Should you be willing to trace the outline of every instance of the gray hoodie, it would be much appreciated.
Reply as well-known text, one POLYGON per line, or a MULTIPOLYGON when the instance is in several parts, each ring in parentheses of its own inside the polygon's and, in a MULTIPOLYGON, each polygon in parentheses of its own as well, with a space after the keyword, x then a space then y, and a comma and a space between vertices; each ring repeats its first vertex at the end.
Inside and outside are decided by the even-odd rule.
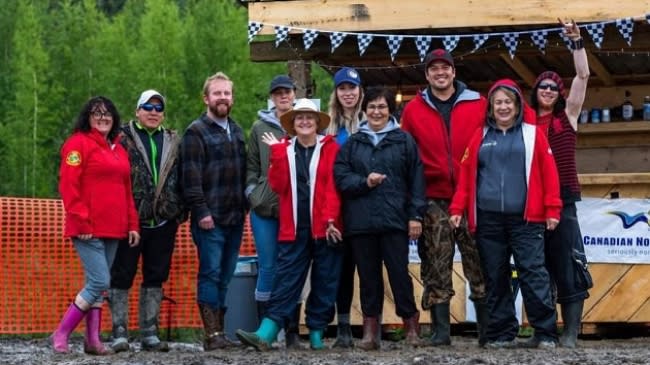
POLYGON ((373 145, 376 146, 378 145, 388 132, 399 128, 399 125, 394 117, 390 115, 388 122, 384 127, 384 128, 379 131, 375 131, 370 128, 367 120, 360 123, 359 128, 359 132, 367 134, 373 145))

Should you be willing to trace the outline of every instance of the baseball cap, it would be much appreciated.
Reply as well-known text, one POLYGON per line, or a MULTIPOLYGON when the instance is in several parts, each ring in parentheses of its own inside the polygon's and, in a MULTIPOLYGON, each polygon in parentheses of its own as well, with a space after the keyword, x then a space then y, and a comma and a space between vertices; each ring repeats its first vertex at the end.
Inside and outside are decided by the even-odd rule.
POLYGON ((165 99, 163 95, 157 91, 152 89, 142 92, 139 98, 137 103, 136 108, 138 108, 143 104, 147 103, 151 98, 155 97, 159 99, 164 106, 165 102, 165 99))
POLYGON ((337 72, 334 77, 334 83, 336 88, 341 84, 346 82, 358 86, 362 83, 358 72, 353 68, 348 67, 344 67, 337 72))
POLYGON ((436 61, 440 61, 444 62, 448 64, 452 67, 454 67, 454 61, 450 53, 443 49, 438 48, 434 50, 427 55, 424 62, 425 64, 425 68, 428 68, 431 63, 436 61))
POLYGON ((294 82, 289 76, 285 75, 276 75, 272 80, 270 84, 269 93, 273 93, 277 88, 283 88, 295 90, 295 86, 294 82))

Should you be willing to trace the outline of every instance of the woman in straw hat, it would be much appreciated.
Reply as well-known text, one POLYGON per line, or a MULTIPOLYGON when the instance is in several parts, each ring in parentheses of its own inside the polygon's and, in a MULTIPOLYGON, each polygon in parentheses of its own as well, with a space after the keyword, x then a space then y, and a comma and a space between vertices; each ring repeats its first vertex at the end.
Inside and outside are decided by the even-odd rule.
POLYGON ((270 349, 283 323, 291 317, 310 269, 311 273, 311 288, 306 307, 306 324, 309 329, 310 347, 315 350, 325 348, 322 341, 323 331, 333 319, 342 254, 340 248, 341 235, 339 220, 339 199, 335 186, 332 172, 338 146, 331 135, 323 136, 317 133, 328 126, 330 120, 328 115, 319 111, 312 101, 300 98, 292 110, 282 115, 279 121, 290 137, 279 140, 270 133, 262 135, 262 141, 270 146, 271 152, 268 176, 270 185, 279 196, 279 223, 277 272, 271 297, 267 305, 266 313, 256 332, 236 331, 237 337, 244 343, 262 352, 270 349))

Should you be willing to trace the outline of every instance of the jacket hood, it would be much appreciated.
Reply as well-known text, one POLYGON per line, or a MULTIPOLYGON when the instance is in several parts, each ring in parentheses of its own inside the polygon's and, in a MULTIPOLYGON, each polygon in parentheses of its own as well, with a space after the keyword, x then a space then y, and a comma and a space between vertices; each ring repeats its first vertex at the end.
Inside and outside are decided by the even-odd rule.
POLYGON ((388 121, 384 128, 379 131, 375 131, 370 128, 367 119, 360 123, 359 127, 359 131, 368 134, 385 134, 391 131, 400 128, 394 116, 390 116, 388 121))
POLYGON ((486 124, 496 129, 496 121, 491 117, 492 109, 491 97, 496 90, 500 88, 504 88, 509 90, 514 93, 520 106, 519 111, 515 118, 514 126, 522 125, 520 124, 523 123, 535 124, 536 118, 536 114, 532 108, 527 104, 519 87, 512 79, 502 79, 495 82, 489 90, 488 95, 488 103, 486 117, 486 124))
POLYGON ((275 114, 276 110, 277 109, 274 108, 267 110, 262 110, 258 111, 258 118, 262 121, 277 126, 283 130, 284 132, 284 129, 281 124, 279 118, 277 118, 276 113, 275 114))
MULTIPOLYGON (((478 92, 468 89, 466 84, 458 80, 454 80, 453 84, 454 84, 456 99, 453 104, 463 101, 471 101, 480 99, 480 95, 478 92)), ((421 90, 419 94, 425 103, 429 106, 435 110, 436 108, 431 96, 431 90, 430 86, 429 86, 422 90, 421 90)))

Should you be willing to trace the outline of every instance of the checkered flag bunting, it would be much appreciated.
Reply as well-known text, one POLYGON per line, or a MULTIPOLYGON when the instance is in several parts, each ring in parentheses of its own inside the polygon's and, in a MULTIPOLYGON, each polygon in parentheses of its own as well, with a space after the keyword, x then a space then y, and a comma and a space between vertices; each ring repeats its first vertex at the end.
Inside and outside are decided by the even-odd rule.
POLYGON ((458 44, 460 40, 460 36, 445 36, 442 41, 444 47, 447 52, 451 53, 456 47, 458 44))
POLYGON ((629 46, 631 46, 632 38, 633 27, 634 23, 632 18, 625 18, 623 19, 617 19, 616 22, 616 26, 620 33, 626 41, 627 42, 629 46))
POLYGON ((373 36, 374 35, 361 33, 357 35, 357 38, 359 53, 360 56, 363 56, 367 48, 372 41, 373 40, 373 36))
POLYGON ((345 33, 337 32, 333 32, 330 34, 331 48, 331 52, 332 54, 335 50, 337 48, 341 45, 346 35, 345 33))
POLYGON ((430 45, 432 38, 431 36, 417 36, 414 41, 416 48, 417 48, 421 63, 422 62, 423 62, 430 45))
POLYGON ((518 43, 518 39, 519 35, 518 33, 508 33, 504 34, 502 39, 506 48, 507 48, 511 58, 512 59, 514 58, 518 43))
POLYGON ((571 51, 572 51, 572 41, 567 37, 563 31, 560 31, 559 34, 563 41, 566 47, 571 51))
POLYGON ((254 38, 259 32, 263 27, 263 24, 258 22, 252 21, 251 20, 248 24, 248 43, 251 43, 254 38))
POLYGON ((318 32, 317 30, 307 29, 305 29, 303 33, 303 37, 304 49, 307 50, 311 47, 314 41, 317 37, 319 33, 318 32))
POLYGON ((390 52, 391 60, 392 61, 394 61, 396 55, 401 45, 401 43, 404 37, 400 35, 391 35, 386 38, 386 41, 390 52))
POLYGON ((488 40, 489 36, 488 34, 475 34, 474 36, 473 34, 473 39, 475 46, 475 47, 472 52, 474 52, 477 50, 488 40))
POLYGON ((539 31, 534 31, 531 35, 531 39, 532 41, 544 55, 545 52, 545 48, 547 43, 547 39, 548 31, 544 30, 537 30, 539 31))
POLYGON ((592 39, 596 47, 599 49, 601 48, 602 42, 604 38, 604 30, 605 24, 603 23, 591 23, 593 24, 588 24, 583 27, 587 30, 587 31, 592 39))
POLYGON ((275 47, 277 48, 281 42, 285 40, 286 39, 291 28, 286 26, 274 26, 276 37, 275 47))

